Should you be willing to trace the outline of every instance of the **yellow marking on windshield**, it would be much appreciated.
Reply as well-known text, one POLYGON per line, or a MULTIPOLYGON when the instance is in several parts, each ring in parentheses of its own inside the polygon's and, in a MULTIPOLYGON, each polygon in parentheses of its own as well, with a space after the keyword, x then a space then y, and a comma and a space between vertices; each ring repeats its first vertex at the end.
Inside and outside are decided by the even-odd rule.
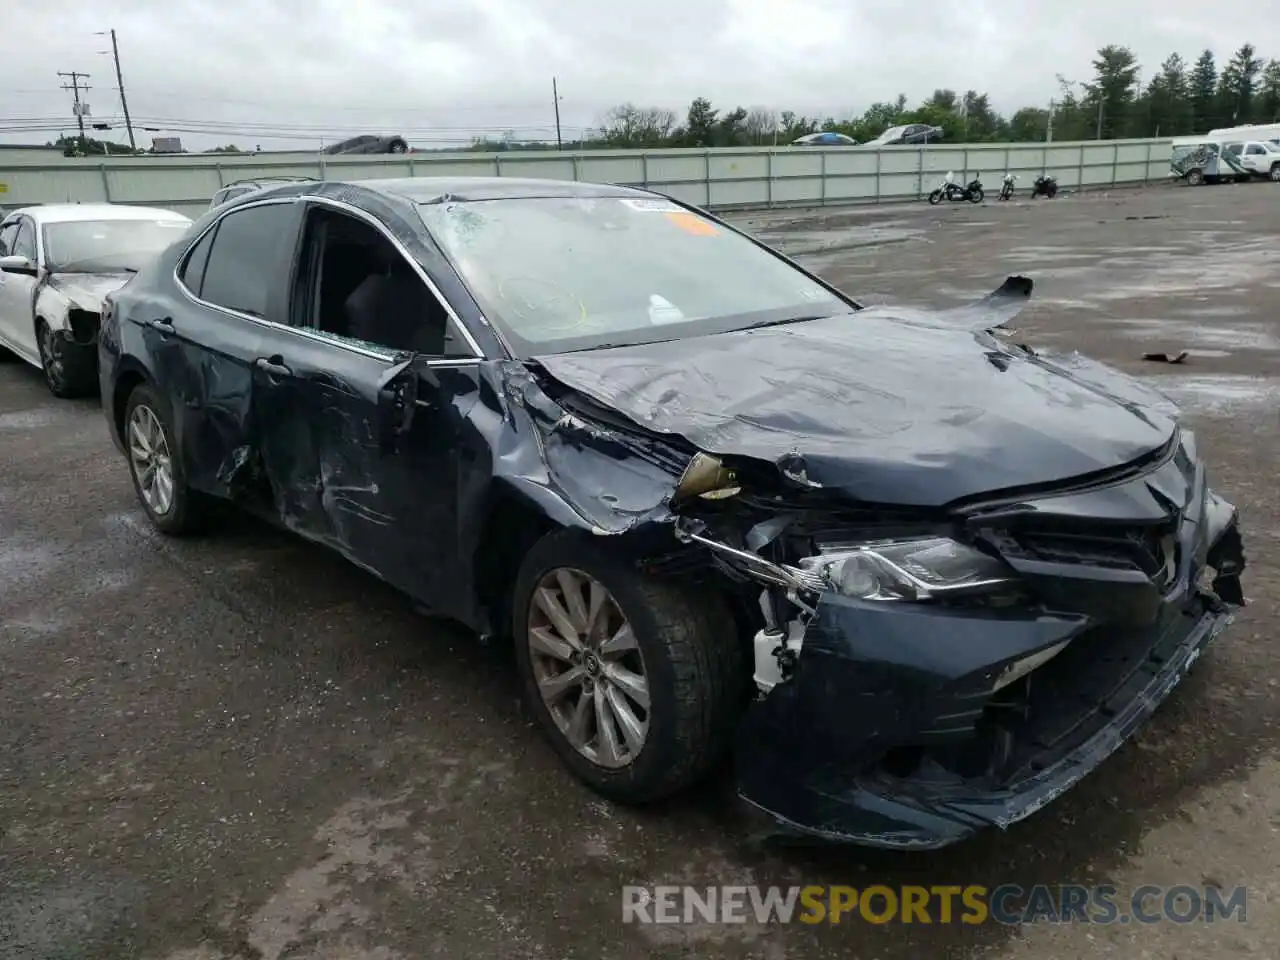
POLYGON ((719 233, 715 225, 688 211, 665 213, 666 218, 686 232, 698 236, 713 236, 719 233))

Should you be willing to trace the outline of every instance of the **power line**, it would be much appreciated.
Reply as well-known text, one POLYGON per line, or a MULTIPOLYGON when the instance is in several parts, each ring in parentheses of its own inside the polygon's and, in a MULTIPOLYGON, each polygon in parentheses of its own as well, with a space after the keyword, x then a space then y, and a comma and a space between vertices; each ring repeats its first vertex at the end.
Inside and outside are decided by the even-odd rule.
POLYGON ((79 136, 83 143, 85 137, 84 120, 84 107, 80 98, 80 93, 82 89, 87 92, 90 88, 87 84, 82 87, 79 83, 80 79, 89 79, 90 75, 74 71, 68 72, 60 72, 56 74, 60 77, 70 78, 71 83, 62 85, 62 89, 72 91, 74 100, 74 112, 79 128, 79 136))

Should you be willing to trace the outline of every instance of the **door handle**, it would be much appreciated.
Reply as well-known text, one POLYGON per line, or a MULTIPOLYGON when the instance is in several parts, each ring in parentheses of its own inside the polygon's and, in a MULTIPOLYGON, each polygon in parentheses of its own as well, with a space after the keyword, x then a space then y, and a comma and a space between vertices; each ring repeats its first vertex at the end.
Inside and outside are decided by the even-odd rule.
POLYGON ((146 321, 146 326, 163 334, 173 334, 175 330, 170 317, 166 317, 158 319, 151 319, 146 321))
POLYGON ((283 359, 278 354, 269 358, 258 358, 255 362, 255 367, 271 376, 282 377, 290 376, 292 373, 291 369, 283 363, 283 359))

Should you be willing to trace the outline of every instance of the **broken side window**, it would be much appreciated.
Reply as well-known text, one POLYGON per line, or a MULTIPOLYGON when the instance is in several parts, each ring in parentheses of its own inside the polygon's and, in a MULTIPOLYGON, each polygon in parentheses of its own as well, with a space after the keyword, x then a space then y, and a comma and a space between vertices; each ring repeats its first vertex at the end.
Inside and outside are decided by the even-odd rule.
POLYGON ((444 306, 403 255, 381 231, 359 217, 317 206, 308 213, 298 283, 294 291, 293 321, 342 341, 384 352, 410 352, 431 357, 471 357, 475 355, 444 306))

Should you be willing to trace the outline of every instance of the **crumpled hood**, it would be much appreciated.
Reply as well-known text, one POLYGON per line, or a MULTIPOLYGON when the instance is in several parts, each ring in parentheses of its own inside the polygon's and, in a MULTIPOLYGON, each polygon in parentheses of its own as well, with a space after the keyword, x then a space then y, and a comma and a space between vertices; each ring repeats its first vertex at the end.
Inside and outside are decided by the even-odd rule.
POLYGON ((928 507, 1010 488, 1057 482, 1130 463, 1167 443, 1177 428, 1166 401, 1131 378, 1096 363, 1056 363, 1007 346, 990 333, 963 321, 963 311, 926 311, 896 307, 873 307, 846 316, 645 345, 537 357, 548 375, 652 431, 681 436, 706 452, 772 461, 791 480, 837 490, 862 501, 928 507))
POLYGON ((109 294, 122 287, 133 275, 116 273, 100 274, 66 272, 68 273, 54 273, 47 279, 47 286, 67 298, 73 306, 90 311, 101 311, 104 298, 109 294))

